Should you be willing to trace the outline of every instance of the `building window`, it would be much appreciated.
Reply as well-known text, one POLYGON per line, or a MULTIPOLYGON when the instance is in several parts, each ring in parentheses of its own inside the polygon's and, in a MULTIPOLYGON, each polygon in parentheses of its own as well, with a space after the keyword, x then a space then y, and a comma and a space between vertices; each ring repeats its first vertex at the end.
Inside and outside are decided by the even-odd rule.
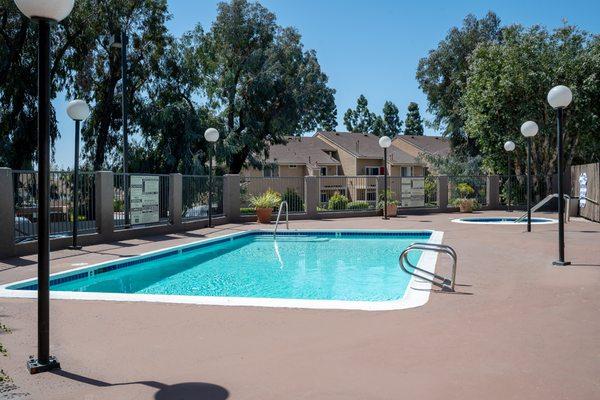
POLYGON ((321 204, 322 203, 327 203, 329 201, 329 197, 328 193, 324 192, 321 192, 320 197, 321 204))
POLYGON ((323 176, 327 176, 327 167, 321 167, 320 170, 320 175, 323 176))
POLYGON ((401 167, 401 176, 404 177, 411 177, 412 175, 412 167, 401 167))
POLYGON ((278 165, 265 165, 263 169, 263 177, 270 178, 278 177, 279 175, 278 165))
POLYGON ((289 166, 290 169, 296 169, 297 167, 297 165, 291 164, 289 166))
POLYGON ((380 169, 380 167, 367 166, 366 168, 365 166, 365 175, 374 176, 375 176, 379 175, 380 169))
POLYGON ((377 199, 377 195, 375 190, 368 190, 366 196, 366 200, 370 202, 375 202, 377 199))

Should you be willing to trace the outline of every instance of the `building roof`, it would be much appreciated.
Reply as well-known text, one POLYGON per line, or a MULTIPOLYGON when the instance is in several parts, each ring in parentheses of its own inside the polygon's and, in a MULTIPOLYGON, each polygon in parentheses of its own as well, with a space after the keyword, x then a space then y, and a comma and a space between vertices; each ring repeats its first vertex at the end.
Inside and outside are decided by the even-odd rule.
POLYGON ((323 141, 315 137, 287 137, 287 144, 281 145, 272 145, 269 150, 269 155, 267 162, 278 164, 289 164, 315 166, 322 165, 338 165, 341 163, 325 152, 328 151, 334 152, 338 150, 323 141))
POLYGON ((404 135, 400 135, 393 140, 398 140, 412 145, 420 151, 428 154, 445 156, 449 154, 451 150, 450 142, 448 138, 437 136, 426 136, 404 135))
MULTIPOLYGON (((317 132, 315 137, 320 137, 358 158, 371 159, 383 159, 383 153, 382 149, 379 145, 379 137, 375 135, 366 133, 346 132, 317 132)), ((388 162, 391 164, 417 164, 416 158, 394 146, 388 147, 388 162)))

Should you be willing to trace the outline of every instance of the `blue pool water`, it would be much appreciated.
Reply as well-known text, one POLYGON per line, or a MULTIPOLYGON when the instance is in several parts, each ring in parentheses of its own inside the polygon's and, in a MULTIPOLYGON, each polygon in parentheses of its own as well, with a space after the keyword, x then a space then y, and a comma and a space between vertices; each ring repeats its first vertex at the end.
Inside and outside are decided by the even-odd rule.
MULTIPOLYGON (((135 259, 108 264, 70 273, 53 276, 51 280, 51 291, 64 291, 202 296, 368 301, 396 300, 402 298, 411 278, 398 267, 398 258, 403 249, 415 242, 428 242, 431 232, 283 232, 275 241, 271 233, 255 231, 210 243, 201 243, 135 259)), ((17 285, 13 289, 36 289, 35 280, 17 285)), ((413 252, 410 257, 413 264, 417 263, 421 253, 413 252)))

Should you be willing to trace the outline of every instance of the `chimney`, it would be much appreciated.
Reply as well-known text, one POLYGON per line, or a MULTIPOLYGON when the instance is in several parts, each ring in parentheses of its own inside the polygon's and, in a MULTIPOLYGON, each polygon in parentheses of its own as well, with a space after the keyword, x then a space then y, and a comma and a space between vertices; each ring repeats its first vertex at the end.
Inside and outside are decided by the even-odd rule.
POLYGON ((359 142, 361 141, 357 140, 356 143, 356 152, 359 153, 360 153, 359 146, 359 142))

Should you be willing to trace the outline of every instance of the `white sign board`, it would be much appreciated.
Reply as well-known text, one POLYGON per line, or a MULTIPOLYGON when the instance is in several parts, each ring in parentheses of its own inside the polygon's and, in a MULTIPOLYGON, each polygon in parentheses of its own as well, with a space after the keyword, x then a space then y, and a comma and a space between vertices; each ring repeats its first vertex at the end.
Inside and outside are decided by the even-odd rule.
POLYGON ((402 188, 401 207, 423 207, 425 204, 424 178, 412 178, 402 177, 402 188))
POLYGON ((143 224, 159 222, 159 176, 131 176, 130 186, 131 224, 143 224))
POLYGON ((584 172, 580 175, 579 180, 579 204, 580 208, 585 208, 587 200, 586 198, 587 194, 587 183, 588 179, 587 174, 584 172))

